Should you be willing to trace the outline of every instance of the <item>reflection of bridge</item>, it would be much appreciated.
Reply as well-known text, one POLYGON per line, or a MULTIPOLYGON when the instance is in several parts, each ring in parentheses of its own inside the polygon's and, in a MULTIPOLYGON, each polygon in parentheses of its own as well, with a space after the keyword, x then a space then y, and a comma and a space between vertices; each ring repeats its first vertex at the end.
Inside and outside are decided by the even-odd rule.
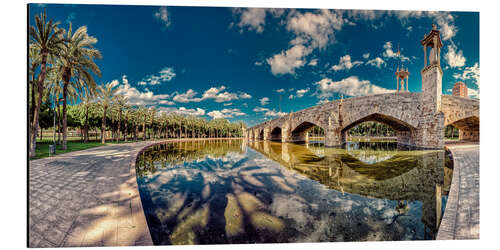
POLYGON ((291 143, 277 143, 266 141, 256 141, 248 143, 251 148, 265 155, 283 166, 309 178, 317 181, 329 188, 342 192, 374 198, 404 201, 422 201, 422 222, 435 232, 439 224, 442 208, 442 195, 447 195, 451 181, 448 169, 444 167, 444 151, 400 151, 389 160, 385 160, 374 164, 367 164, 348 154, 343 149, 337 148, 312 147, 308 145, 299 145, 291 143))
POLYGON ((248 139, 273 140, 285 142, 308 142, 308 130, 317 125, 325 130, 325 146, 339 146, 346 142, 346 135, 348 130, 365 121, 377 121, 391 126, 396 132, 398 143, 406 144, 426 148, 440 148, 444 146, 444 128, 448 125, 452 125, 458 128, 461 140, 479 140, 479 101, 466 98, 442 95, 442 70, 440 66, 440 49, 442 45, 440 38, 439 31, 434 28, 421 42, 424 48, 424 67, 421 72, 422 78, 422 93, 400 92, 357 97, 333 101, 292 113, 247 129, 245 135, 248 139), (427 47, 432 47, 429 56, 429 62, 427 66, 427 47))

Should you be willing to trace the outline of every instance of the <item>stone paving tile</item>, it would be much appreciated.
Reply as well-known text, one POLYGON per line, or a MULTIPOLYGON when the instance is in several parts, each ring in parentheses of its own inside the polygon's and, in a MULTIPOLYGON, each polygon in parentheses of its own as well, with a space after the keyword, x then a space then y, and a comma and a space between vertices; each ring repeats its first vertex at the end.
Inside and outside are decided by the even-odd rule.
POLYGON ((29 184, 28 247, 48 247, 113 246, 124 245, 153 245, 143 212, 135 178, 135 170, 132 166, 136 156, 141 149, 156 142, 140 142, 127 144, 113 145, 73 152, 50 158, 29 161, 29 184), (122 230, 126 226, 130 230, 122 230), (125 193, 133 195, 125 195, 121 193, 125 193), (131 210, 131 206, 136 209, 131 210))
POLYGON ((480 219, 479 194, 479 145, 467 145, 453 145, 447 146, 452 153, 454 161, 454 169, 451 187, 445 212, 440 227, 437 238, 438 240, 457 239, 479 239, 480 219))

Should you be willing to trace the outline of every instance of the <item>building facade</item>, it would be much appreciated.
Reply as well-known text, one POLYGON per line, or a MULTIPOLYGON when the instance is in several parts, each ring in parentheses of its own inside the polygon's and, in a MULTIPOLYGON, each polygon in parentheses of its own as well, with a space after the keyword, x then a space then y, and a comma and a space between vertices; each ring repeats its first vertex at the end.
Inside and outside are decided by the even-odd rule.
POLYGON ((455 96, 463 97, 468 98, 468 94, 467 87, 464 82, 456 82, 452 90, 452 95, 455 96))

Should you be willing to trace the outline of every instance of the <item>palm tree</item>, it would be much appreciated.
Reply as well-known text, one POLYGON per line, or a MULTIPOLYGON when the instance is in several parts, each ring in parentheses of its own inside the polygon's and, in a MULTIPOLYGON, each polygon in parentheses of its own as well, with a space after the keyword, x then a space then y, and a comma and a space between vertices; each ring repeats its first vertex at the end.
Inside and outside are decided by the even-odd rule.
POLYGON ((38 97, 34 111, 33 116, 32 130, 30 142, 30 150, 29 154, 31 158, 36 155, 35 151, 36 147, 36 137, 38 130, 40 107, 42 102, 42 98, 44 87, 44 82, 47 71, 47 57, 58 54, 63 44, 63 30, 58 28, 59 22, 54 22, 51 20, 47 21, 46 11, 45 13, 35 16, 35 22, 36 28, 32 26, 29 27, 30 40, 30 44, 38 50, 40 51, 40 72, 36 83, 37 87, 38 97))
POLYGON ((118 116, 118 122, 117 131, 116 142, 118 142, 120 137, 121 121, 122 116, 122 112, 124 108, 127 104, 128 100, 125 96, 121 95, 116 95, 115 98, 116 109, 118 116))
POLYGON ((85 94, 83 98, 82 99, 82 104, 83 104, 85 108, 85 112, 84 133, 84 143, 88 143, 88 125, 89 109, 90 105, 94 102, 95 95, 95 91, 86 88, 85 94))
POLYGON ((63 83, 63 144, 62 149, 66 151, 67 137, 67 109, 66 105, 67 89, 70 84, 74 84, 76 88, 82 89, 86 87, 90 89, 96 89, 96 84, 93 75, 101 76, 101 72, 98 66, 95 64, 94 59, 99 59, 102 57, 100 51, 94 48, 93 45, 97 43, 97 39, 87 34, 87 26, 80 26, 73 34, 72 31, 72 25, 70 22, 69 29, 66 33, 66 38, 63 48, 60 52, 60 67, 63 83), (71 78, 76 80, 70 83, 71 78))
POLYGON ((149 138, 154 140, 155 134, 154 126, 154 122, 156 115, 156 108, 154 107, 150 107, 149 110, 148 115, 150 119, 150 123, 152 135, 152 137, 151 138, 151 133, 149 133, 149 138))
POLYGON ((146 140, 146 123, 148 112, 147 108, 143 106, 140 106, 138 109, 139 122, 140 120, 142 123, 142 130, 143 140, 146 140))
POLYGON ((124 118, 124 134, 123 139, 126 143, 127 140, 128 134, 128 125, 131 118, 132 110, 131 106, 127 104, 123 107, 124 114, 123 112, 124 118))
POLYGON ((106 114, 108 107, 112 104, 113 100, 113 97, 118 89, 119 88, 113 88, 116 86, 111 82, 105 85, 101 85, 97 86, 98 96, 103 109, 102 123, 101 130, 101 143, 105 143, 106 139, 105 137, 106 123, 106 114))
POLYGON ((30 118, 29 122, 30 130, 29 132, 31 136, 31 127, 33 122, 33 118, 35 107, 35 88, 36 82, 35 78, 36 74, 36 70, 40 64, 41 60, 40 54, 40 50, 36 47, 30 44, 29 49, 29 63, 30 61, 29 73, 31 77, 29 85, 31 89, 31 101, 30 114, 30 118))

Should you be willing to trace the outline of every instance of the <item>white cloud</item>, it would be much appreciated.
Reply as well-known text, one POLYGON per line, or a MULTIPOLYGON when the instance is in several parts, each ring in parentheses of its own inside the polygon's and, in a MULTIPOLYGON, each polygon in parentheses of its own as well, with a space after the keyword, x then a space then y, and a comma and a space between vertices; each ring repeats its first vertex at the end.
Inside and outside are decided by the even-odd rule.
MULTIPOLYGON (((322 10, 315 12, 310 12, 302 13, 292 9, 289 14, 286 23, 286 29, 294 33, 295 37, 289 42, 290 48, 268 58, 266 61, 271 67, 271 71, 273 75, 289 74, 294 75, 296 74, 295 70, 304 66, 306 62, 306 57, 312 53, 316 49, 324 49, 327 44, 335 41, 334 32, 340 30, 344 24, 344 20, 341 15, 334 11, 326 10, 322 10)), ((313 61, 312 66, 315 65, 313 61)))
POLYGON ((437 25, 441 35, 442 40, 446 41, 452 38, 456 35, 457 28, 454 24, 454 18, 449 12, 431 11, 388 11, 388 15, 396 16, 401 22, 404 26, 408 21, 408 19, 413 18, 418 19, 425 18, 429 18, 433 20, 437 25))
POLYGON ((161 112, 171 113, 175 113, 183 115, 204 116, 202 115, 205 115, 205 110, 200 108, 192 109, 188 109, 184 107, 178 107, 180 108, 172 107, 161 107, 157 109, 161 112))
POLYGON ((385 43, 383 47, 386 50, 383 52, 383 56, 387 58, 396 58, 402 61, 409 61, 409 58, 405 56, 401 53, 400 52, 398 56, 398 53, 393 51, 393 46, 391 42, 389 41, 385 43))
POLYGON ((232 93, 225 91, 226 87, 224 85, 219 87, 213 87, 207 90, 203 93, 201 98, 199 97, 195 97, 198 93, 191 89, 184 93, 177 93, 173 98, 174 101, 183 103, 194 102, 198 102, 211 99, 215 100, 215 102, 226 102, 234 100, 243 99, 248 99, 252 96, 243 92, 236 93, 232 93))
POLYGON ((161 100, 157 103, 165 105, 173 105, 176 103, 171 101, 165 100, 161 100))
POLYGON ((323 48, 330 42, 335 41, 334 32, 342 29, 344 22, 342 15, 334 11, 324 9, 314 13, 310 12, 302 13, 295 11, 290 14, 286 28, 290 31, 294 32, 297 37, 302 41, 306 42, 311 45, 312 48, 323 48))
POLYGON ((296 91, 296 94, 298 98, 299 98, 303 97, 305 93, 307 93, 310 89, 308 88, 306 89, 300 89, 296 91))
POLYGON ((232 105, 232 103, 224 103, 223 106, 228 106, 232 105))
POLYGON ((213 118, 213 119, 222 118, 231 118, 235 116, 245 116, 246 114, 239 109, 235 108, 231 109, 226 109, 228 108, 220 110, 215 110, 207 113, 207 115, 213 118))
POLYGON ((288 98, 291 99, 295 98, 296 97, 292 94, 290 94, 288 98))
POLYGON ((266 61, 271 67, 271 71, 273 75, 291 74, 294 75, 295 73, 295 69, 302 67, 305 63, 305 56, 309 55, 312 51, 312 50, 300 44, 295 45, 289 49, 266 59, 266 61))
POLYGON ((479 87, 480 85, 480 71, 477 61, 473 66, 467 67, 466 67, 462 73, 463 74, 456 73, 452 76, 456 79, 460 79, 464 80, 473 79, 475 84, 479 87))
POLYGON ((379 68, 381 68, 382 65, 386 65, 385 61, 381 58, 380 57, 376 57, 376 58, 370 60, 365 63, 368 65, 369 65, 379 68))
POLYGON ((177 94, 173 97, 173 101, 182 103, 195 102, 200 102, 201 100, 201 98, 194 98, 194 96, 198 93, 193 90, 194 89, 190 89, 184 93, 178 94, 177 94))
MULTIPOLYGON (((116 93, 117 94, 123 95, 128 98, 130 104, 135 105, 148 105, 165 104, 170 105, 170 102, 166 100, 171 96, 167 94, 155 94, 151 91, 142 92, 137 89, 129 84, 126 74, 122 78, 122 85, 119 85, 118 89, 116 93)), ((114 79, 113 83, 118 83, 118 81, 114 79)))
POLYGON ((370 53, 365 53, 362 55, 364 59, 368 59, 370 57, 370 53))
POLYGON ((162 22, 166 27, 170 26, 171 22, 170 20, 170 16, 168 12, 167 7, 160 7, 158 11, 154 13, 155 18, 156 18, 162 22))
POLYGON ((242 92, 243 93, 240 93, 239 97, 242 99, 248 99, 252 98, 252 96, 246 93, 242 92))
POLYGON ((352 62, 351 60, 351 56, 350 55, 346 55, 341 57, 340 57, 338 65, 333 65, 331 68, 335 71, 345 70, 349 70, 353 67, 362 64, 362 62, 360 61, 356 61, 352 62))
POLYGON ((262 66, 263 64, 264 63, 260 61, 256 61, 254 64, 257 66, 262 66))
POLYGON ((288 113, 282 112, 276 112, 275 110, 271 110, 267 108, 260 107, 256 107, 252 110, 255 112, 263 112, 265 117, 266 116, 270 117, 283 116, 287 114, 288 113))
POLYGON ((248 8, 244 9, 240 8, 234 8, 232 13, 239 15, 240 19, 239 23, 237 25, 240 29, 241 34, 245 28, 251 31, 255 31, 258 33, 262 33, 264 30, 265 21, 266 13, 266 9, 258 8, 248 8))
POLYGON ((159 71, 158 75, 151 75, 144 78, 140 81, 139 80, 138 85, 157 85, 164 82, 168 82, 172 80, 176 75, 173 68, 169 67, 164 67, 163 69, 159 71))
POLYGON ((286 91, 282 88, 275 90, 277 93, 282 93, 286 91))
POLYGON ((262 106, 263 105, 267 105, 269 102, 269 98, 268 97, 264 97, 260 99, 259 100, 262 106))
POLYGON ((319 59, 313 59, 307 64, 310 66, 317 66, 318 60, 319 59))
POLYGON ((465 65, 466 59, 463 55, 462 49, 457 52, 457 47, 453 44, 447 46, 448 51, 447 52, 444 56, 445 59, 451 68, 463 67, 465 65))
POLYGON ((480 99, 480 96, 479 89, 477 90, 469 88, 468 89, 468 96, 471 98, 476 99, 480 99))
POLYGON ((394 92, 394 90, 390 90, 373 84, 367 80, 359 80, 357 76, 350 76, 350 77, 343 79, 339 81, 334 81, 328 78, 325 78, 315 83, 317 87, 319 93, 318 97, 321 99, 331 97, 335 93, 337 93, 349 96, 363 96, 373 94, 387 93, 394 92))

